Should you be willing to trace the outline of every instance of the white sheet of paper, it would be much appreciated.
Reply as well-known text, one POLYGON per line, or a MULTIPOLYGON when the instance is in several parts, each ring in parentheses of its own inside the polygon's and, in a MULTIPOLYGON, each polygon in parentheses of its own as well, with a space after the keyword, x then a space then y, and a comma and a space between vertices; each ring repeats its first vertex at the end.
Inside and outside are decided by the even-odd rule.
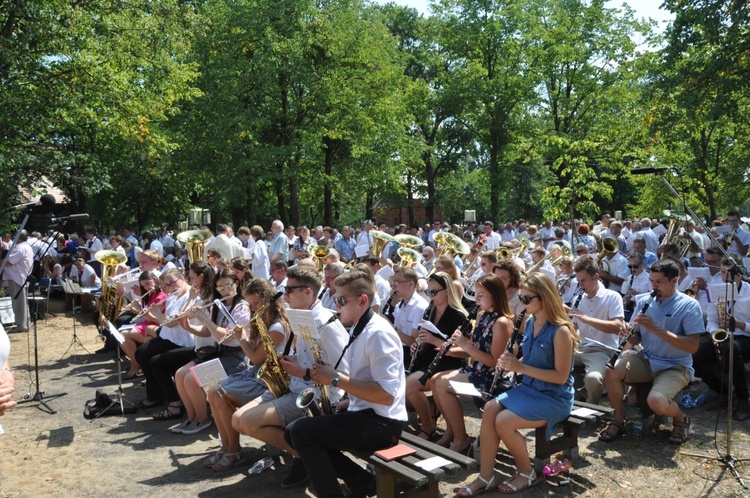
POLYGON ((430 332, 434 335, 443 339, 443 340, 447 340, 449 338, 439 330, 432 322, 426 321, 421 321, 418 327, 425 330, 430 332))
POLYGON ((710 280, 711 276, 709 268, 705 267, 687 267, 688 276, 694 280, 697 278, 701 278, 707 282, 710 280))
POLYGON ((214 358, 214 359, 192 366, 190 370, 196 382, 202 387, 206 389, 228 377, 219 358, 214 358))
POLYGON ((591 418, 601 413, 595 410, 583 407, 575 409, 571 413, 571 415, 582 418, 591 418))
POLYGON ((415 465, 427 471, 430 471, 443 466, 453 463, 445 458, 439 456, 435 456, 421 461, 416 463, 415 465))
POLYGON ((485 246, 485 250, 496 250, 498 249, 500 245, 500 241, 499 241, 495 239, 490 239, 492 240, 487 240, 485 246))
POLYGON ((312 311, 308 310, 287 309, 286 312, 295 335, 304 339, 309 344, 313 340, 319 340, 320 336, 317 330, 317 326, 314 319, 312 311))
POLYGON ((473 384, 468 382, 459 382, 451 380, 449 382, 452 388, 453 388, 457 395, 474 396, 481 396, 481 394, 473 384))
POLYGON ((355 248, 355 253, 357 258, 360 258, 367 255, 370 251, 370 246, 366 244, 361 244, 363 245, 357 245, 355 248))
POLYGON ((391 266, 385 265, 379 270, 377 274, 382 278, 387 281, 392 275, 393 277, 394 272, 391 266))
POLYGON ((134 292, 134 291, 139 285, 139 280, 137 276, 136 277, 136 278, 126 281, 123 285, 126 292, 127 291, 134 292))
POLYGON ((228 328, 233 328, 237 326, 236 322, 231 315, 231 314, 222 301, 217 298, 214 302, 215 306, 217 306, 220 314, 227 320, 228 324, 228 328))
POLYGON ((716 230, 716 231, 719 236, 723 236, 731 234, 731 233, 733 229, 731 225, 722 225, 713 227, 712 228, 716 230))
POLYGON ((125 338, 122 334, 120 330, 116 329, 114 325, 109 321, 107 319, 106 323, 111 335, 117 340, 119 344, 123 344, 125 342, 125 338))
POLYGON ((733 294, 736 300, 737 294, 736 284, 732 283, 732 287, 728 288, 726 284, 718 284, 708 285, 708 292, 710 296, 711 303, 718 303, 722 298, 728 302, 733 294), (729 294, 729 297, 726 295, 729 294))

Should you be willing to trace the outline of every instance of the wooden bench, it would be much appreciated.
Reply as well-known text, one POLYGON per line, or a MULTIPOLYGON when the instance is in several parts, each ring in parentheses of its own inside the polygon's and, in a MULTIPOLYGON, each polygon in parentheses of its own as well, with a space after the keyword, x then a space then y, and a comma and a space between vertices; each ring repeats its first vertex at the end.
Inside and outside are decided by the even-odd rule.
POLYGON ((574 401, 574 411, 580 408, 585 408, 593 411, 593 413, 582 415, 571 415, 557 426, 563 429, 562 435, 556 435, 550 440, 546 440, 546 425, 535 429, 535 447, 534 468, 537 473, 541 473, 545 465, 549 463, 552 456, 560 451, 565 458, 572 460, 578 456, 578 436, 580 428, 588 421, 597 420, 606 415, 611 416, 614 411, 610 408, 578 401, 574 401))
POLYGON ((461 469, 471 471, 476 468, 476 461, 473 459, 407 433, 403 433, 399 441, 417 450, 416 454, 400 458, 389 462, 373 453, 351 452, 353 455, 371 465, 375 469, 375 474, 378 498, 393 498, 401 496, 435 498, 440 497, 439 486, 439 481, 447 477, 457 475, 461 469), (450 464, 431 470, 426 470, 418 466, 419 462, 437 456, 450 460, 450 464))

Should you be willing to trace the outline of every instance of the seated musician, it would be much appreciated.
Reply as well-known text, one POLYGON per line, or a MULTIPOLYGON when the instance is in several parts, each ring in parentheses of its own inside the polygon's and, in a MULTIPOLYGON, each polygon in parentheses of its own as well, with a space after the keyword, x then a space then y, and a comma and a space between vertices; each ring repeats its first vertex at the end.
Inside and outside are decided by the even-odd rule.
MULTIPOLYGON (((297 407, 296 402, 298 395, 306 389, 314 387, 311 374, 315 361, 315 356, 308 346, 308 342, 299 338, 295 339, 296 350, 294 355, 285 355, 279 358, 280 367, 292 378, 286 392, 276 399, 271 391, 266 392, 259 400, 252 401, 238 410, 232 417, 232 425, 236 431, 290 452, 295 457, 292 467, 282 481, 281 488, 290 488, 302 485, 308 480, 308 470, 299 458, 297 453, 284 438, 284 429, 292 422, 305 416, 305 411, 297 407)), ((316 324, 319 328, 328 322, 332 315, 331 311, 325 309, 317 298, 322 282, 316 269, 299 265, 289 271, 287 285, 285 289, 285 298, 291 309, 308 310, 312 311, 316 324)), ((322 361, 328 365, 336 365, 348 340, 346 332, 340 322, 335 321, 319 329, 322 361)), ((334 387, 329 390, 331 403, 337 403, 343 393, 334 387)), ((339 366, 342 372, 348 372, 348 364, 343 360, 339 366)), ((320 399, 320 393, 316 386, 316 397, 320 399)), ((341 296, 336 296, 337 302, 341 296)))
POLYGON ((574 267, 578 285, 584 292, 574 299, 567 312, 577 327, 580 338, 579 352, 575 356, 574 364, 586 366, 584 380, 588 403, 600 404, 604 385, 605 365, 619 345, 618 335, 622 327, 624 314, 622 298, 618 292, 605 288, 599 279, 599 268, 591 257, 578 259, 574 267))
POLYGON ((645 263, 642 254, 634 251, 628 255, 628 267, 632 274, 623 282, 622 288, 624 312, 626 322, 631 317, 635 307, 635 296, 642 294, 651 292, 651 286, 648 273, 645 269, 645 263))
POLYGON ((285 260, 278 258, 271 261, 270 266, 271 282, 275 287, 278 292, 283 292, 287 281, 287 274, 288 264, 285 260))
MULTIPOLYGON (((157 337, 138 347, 135 354, 136 359, 141 366, 146 382, 147 399, 137 404, 141 408, 149 408, 161 404, 165 398, 169 401, 178 401, 179 397, 171 377, 177 369, 195 357, 193 335, 182 327, 180 323, 176 321, 168 325, 163 325, 159 330, 157 337), (152 359, 157 368, 152 368, 152 359), (161 368, 168 364, 172 368, 161 368), (172 397, 167 393, 173 391, 172 397)), ((164 315, 169 316, 175 315, 185 310, 193 301, 190 295, 191 286, 185 281, 182 271, 178 270, 173 270, 165 273, 162 277, 161 287, 168 294, 164 315)))
MULTIPOLYGON (((710 335, 720 329, 729 331, 728 317, 732 314, 735 319, 733 375, 734 393, 736 397, 733 416, 736 420, 741 421, 750 418, 750 397, 744 364, 750 360, 750 327, 747 322, 750 318, 750 285, 743 282, 741 272, 732 270, 739 267, 734 257, 723 257, 721 264, 721 275, 725 282, 734 282, 737 289, 734 302, 730 304, 731 294, 725 301, 713 300, 708 306, 708 321, 707 330, 710 335), (723 320, 719 319, 719 304, 726 306, 721 313, 723 320)), ((693 355, 693 363, 696 375, 720 396, 715 404, 717 408, 726 406, 728 398, 727 392, 730 350, 730 340, 726 339, 716 345, 712 339, 704 339, 700 344, 698 352, 693 355), (717 348, 721 357, 717 359, 717 348)))
MULTIPOLYGON (((246 328, 250 331, 245 337, 243 328, 244 322, 239 324, 231 332, 252 364, 251 368, 232 374, 208 391, 208 398, 213 418, 219 432, 221 444, 220 449, 213 455, 204 461, 204 467, 219 471, 227 470, 245 461, 240 444, 240 433, 232 426, 232 417, 236 409, 255 400, 269 390, 263 380, 257 378, 258 371, 266 359, 266 353, 256 324, 252 323, 246 328)), ((270 305, 269 304, 276 291, 267 280, 255 279, 246 288, 244 294, 253 315, 264 306, 268 306, 260 317, 267 329, 271 341, 278 355, 282 355, 290 338, 291 327, 286 315, 284 302, 280 299, 270 305)))
POLYGON ((378 273, 380 269, 380 260, 376 257, 371 255, 364 258, 363 262, 369 266, 374 275, 374 279, 378 296, 381 303, 381 310, 389 298, 391 290, 389 282, 380 275, 378 273))
POLYGON ((513 259, 503 260, 494 265, 492 273, 499 277, 505 287, 508 304, 514 320, 523 309, 523 305, 520 301, 518 294, 521 282, 521 275, 517 265, 513 262, 513 259))
POLYGON ((335 415, 303 418, 288 427, 286 436, 300 456, 311 478, 316 495, 320 497, 344 497, 337 478, 341 476, 354 497, 373 495, 375 484, 373 476, 342 453, 345 449, 369 452, 396 445, 406 419, 404 375, 401 341, 387 320, 371 312, 370 305, 376 289, 367 276, 355 270, 337 278, 337 309, 342 323, 352 328, 351 339, 343 354, 342 362, 348 362, 348 372, 333 364, 315 365, 312 370, 312 378, 315 384, 341 388, 349 394, 350 400, 347 412, 338 411, 335 415))
MULTIPOLYGON (((134 353, 138 346, 154 338, 159 324, 151 313, 146 312, 135 326, 121 332, 125 339, 121 346, 122 350, 130 360, 130 370, 122 379, 131 380, 135 378, 140 367, 134 353)), ((157 279, 148 270, 140 273, 139 278, 140 296, 145 296, 145 301, 137 301, 132 308, 133 312, 137 314, 154 306, 159 306, 161 313, 165 311, 167 295, 161 289, 157 279)))
POLYGON ((220 312, 220 305, 212 305, 210 317, 206 309, 191 309, 188 318, 183 319, 185 328, 195 335, 196 359, 180 367, 175 374, 174 379, 181 402, 181 407, 172 403, 162 412, 153 416, 158 420, 178 418, 186 411, 187 418, 172 430, 173 433, 179 433, 188 435, 197 433, 212 425, 207 409, 207 402, 205 390, 199 385, 190 371, 192 366, 217 358, 228 376, 248 368, 246 357, 238 341, 232 340, 219 346, 216 342, 231 332, 235 324, 249 323, 250 311, 249 305, 238 288, 238 278, 231 271, 224 269, 215 276, 215 288, 211 300, 222 300, 232 320, 220 312), (196 318, 201 325, 194 325, 189 322, 189 318, 196 318))
POLYGON ((639 300, 631 323, 637 333, 631 340, 632 344, 642 343, 643 349, 639 352, 625 352, 612 369, 606 369, 605 382, 612 408, 615 410, 613 419, 598 437, 603 441, 613 441, 621 435, 625 427, 623 409, 624 383, 639 383, 654 382, 647 399, 649 407, 658 415, 673 417, 674 425, 668 442, 680 445, 688 439, 690 420, 673 399, 690 381, 693 375, 692 356, 698 349, 701 334, 705 331, 702 314, 698 302, 676 290, 679 268, 673 260, 665 259, 652 264, 650 270, 650 281, 656 297, 650 302, 650 295, 639 300), (645 314, 638 313, 649 300, 650 304, 645 314))
POLYGON ((461 403, 450 384, 451 380, 461 382, 470 382, 481 392, 489 392, 494 376, 494 367, 507 344, 512 333, 513 325, 504 286, 499 278, 492 274, 481 277, 477 282, 475 298, 480 310, 471 338, 465 337, 457 330, 451 337, 451 341, 454 345, 451 349, 451 355, 467 358, 474 363, 464 368, 438 373, 432 380, 433 396, 437 406, 444 417, 446 425, 446 431, 436 443, 461 453, 466 452, 472 443, 467 433, 461 403))
POLYGON ((319 296, 323 307, 331 310, 335 310, 334 298, 336 291, 335 281, 338 276, 344 273, 344 263, 338 262, 327 264, 324 268, 324 275, 325 291, 319 296))
POLYGON ((455 263, 454 259, 447 255, 442 255, 437 257, 434 266, 435 272, 444 272, 451 278, 454 287, 458 296, 463 296, 463 285, 461 282, 461 278, 459 270, 455 263))
POLYGON ((427 301, 417 292, 418 277, 415 269, 410 267, 396 267, 392 280, 392 288, 401 303, 394 309, 394 326, 402 342, 404 351, 405 367, 410 361, 410 348, 419 333, 418 328, 420 322, 428 305, 427 301))
POLYGON ((569 307, 573 300, 579 292, 579 287, 575 277, 574 266, 574 262, 571 257, 563 256, 560 261, 558 266, 559 270, 556 282, 561 296, 562 302, 569 307))
POLYGON ((574 327, 566 315, 555 286, 551 278, 543 274, 533 273, 524 280, 521 289, 522 300, 526 307, 528 318, 523 329, 523 359, 519 360, 514 353, 504 352, 496 366, 504 371, 524 374, 520 385, 501 394, 485 405, 480 433, 480 472, 477 480, 459 490, 458 496, 471 496, 494 487, 495 483, 494 467, 499 443, 503 442, 513 457, 517 470, 513 476, 499 485, 497 490, 504 494, 512 494, 535 485, 541 482, 530 461, 525 438, 518 430, 547 426, 546 435, 548 439, 555 433, 556 425, 569 416, 573 406, 573 379, 571 374, 572 362, 577 337, 574 327))

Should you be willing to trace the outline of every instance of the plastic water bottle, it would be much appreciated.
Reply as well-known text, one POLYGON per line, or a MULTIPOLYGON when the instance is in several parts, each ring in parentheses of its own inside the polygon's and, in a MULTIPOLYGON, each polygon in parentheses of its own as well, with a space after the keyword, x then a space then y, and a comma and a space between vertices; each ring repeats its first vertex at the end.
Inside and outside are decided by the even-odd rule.
POLYGON ((543 474, 545 478, 553 477, 566 472, 571 468, 572 464, 570 460, 566 458, 561 459, 561 455, 558 455, 555 461, 548 464, 543 468, 543 474))
MULTIPOLYGON (((696 399, 695 394, 690 391, 683 394, 681 401, 681 405, 686 409, 690 409, 695 407, 696 399)), ((705 398, 704 401, 705 403, 705 398)))
POLYGON ((254 475, 259 474, 271 467, 274 463, 273 459, 269 457, 265 457, 254 464, 248 471, 248 475, 254 475))
POLYGON ((643 433, 643 417, 640 408, 636 408, 635 411, 632 426, 632 430, 633 436, 637 437, 641 437, 643 433))

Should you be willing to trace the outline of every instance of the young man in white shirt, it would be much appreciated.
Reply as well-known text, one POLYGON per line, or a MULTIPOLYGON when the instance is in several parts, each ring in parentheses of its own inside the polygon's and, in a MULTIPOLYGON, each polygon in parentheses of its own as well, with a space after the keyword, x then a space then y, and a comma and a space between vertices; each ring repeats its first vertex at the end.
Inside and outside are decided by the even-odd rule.
POLYGON ((408 363, 410 359, 410 347, 414 342, 419 333, 418 328, 429 302, 417 292, 418 277, 415 269, 408 267, 399 267, 394 270, 392 281, 392 289, 401 300, 394 310, 394 326, 402 342, 404 360, 408 363))

